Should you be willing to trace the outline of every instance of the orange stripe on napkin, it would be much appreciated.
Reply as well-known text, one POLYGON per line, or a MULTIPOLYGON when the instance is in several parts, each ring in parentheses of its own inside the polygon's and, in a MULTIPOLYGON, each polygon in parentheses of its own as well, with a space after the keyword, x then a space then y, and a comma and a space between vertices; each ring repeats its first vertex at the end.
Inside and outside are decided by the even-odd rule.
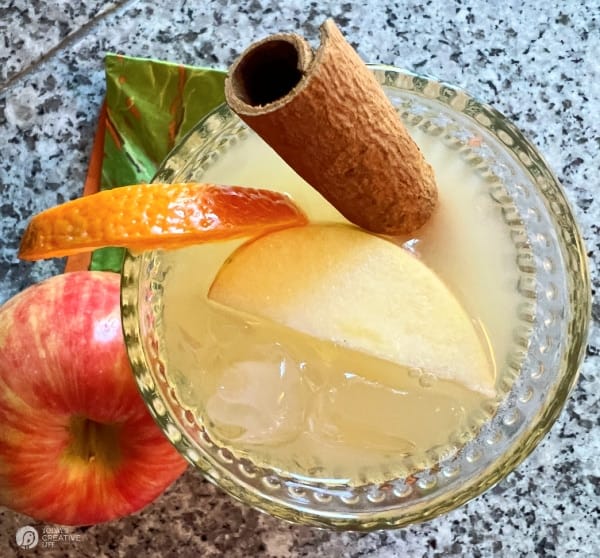
MULTIPOLYGON (((98 124, 95 135, 90 160, 83 191, 83 196, 98 192, 100 188, 103 158, 104 156, 104 140, 106 125, 106 102, 104 101, 101 107, 99 115, 98 124)), ((91 261, 91 252, 78 254, 68 257, 65 266, 64 272, 70 272, 88 269, 91 261)))

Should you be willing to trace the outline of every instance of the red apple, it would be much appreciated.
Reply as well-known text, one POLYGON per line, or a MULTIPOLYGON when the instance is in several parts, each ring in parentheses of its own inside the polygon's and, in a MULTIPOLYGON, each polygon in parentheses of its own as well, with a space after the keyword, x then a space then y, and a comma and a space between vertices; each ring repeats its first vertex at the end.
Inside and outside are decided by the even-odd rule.
POLYGON ((119 276, 113 273, 84 271, 59 275, 24 290, 0 308, 0 504, 42 521, 68 525, 88 525, 111 520, 137 511, 160 495, 186 469, 186 463, 162 433, 148 412, 135 384, 123 341, 119 304, 119 276))

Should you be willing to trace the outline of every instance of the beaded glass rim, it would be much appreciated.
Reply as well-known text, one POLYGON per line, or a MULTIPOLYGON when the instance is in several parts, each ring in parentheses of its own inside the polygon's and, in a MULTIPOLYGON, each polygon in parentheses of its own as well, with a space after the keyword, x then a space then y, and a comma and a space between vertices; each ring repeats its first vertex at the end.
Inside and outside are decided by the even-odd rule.
MULTIPOLYGON (((555 422, 576 380, 585 347, 590 314, 590 286, 584 247, 570 208, 560 186, 537 151, 505 117, 457 87, 423 75, 388 66, 372 65, 371 69, 405 123, 440 138, 478 171, 489 186, 489 195, 498 203, 517 249, 518 289, 522 297, 515 336, 515 350, 506 365, 512 373, 502 391, 506 396, 488 411, 492 417, 476 436, 445 458, 422 470, 382 483, 357 486, 333 485, 287 476, 236 457, 229 449, 218 446, 191 411, 180 404, 175 389, 169 384, 161 354, 161 285, 165 272, 160 263, 160 251, 126 255, 122 276, 122 316, 125 339, 136 382, 152 416, 179 452, 209 479, 233 497, 260 510, 292 522, 337 529, 367 530, 399 527, 426 520, 454 509, 488 489, 512 471, 535 447, 555 422)), ((248 133, 247 128, 224 104, 201 121, 168 156, 154 180, 166 182, 198 179, 219 153, 248 133)))

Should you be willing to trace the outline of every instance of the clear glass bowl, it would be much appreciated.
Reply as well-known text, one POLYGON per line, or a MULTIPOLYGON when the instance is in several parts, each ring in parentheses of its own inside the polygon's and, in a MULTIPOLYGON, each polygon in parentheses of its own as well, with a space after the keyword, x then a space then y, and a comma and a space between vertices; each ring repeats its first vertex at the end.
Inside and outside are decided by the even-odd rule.
MULTIPOLYGON (((168 272, 160 251, 126 255, 122 277, 122 315, 126 342, 136 380, 150 411, 171 442, 191 464, 201 470, 206 477, 238 500, 285 520, 328 528, 362 530, 394 528, 433 518, 465 503, 501 480, 530 453, 555 422, 575 382, 586 343, 590 309, 590 287, 584 247, 569 206, 559 184, 535 149, 504 116, 455 87, 425 76, 386 66, 371 66, 375 75, 408 127, 417 127, 444 142, 486 179, 490 195, 500 207, 517 249, 518 289, 524 299, 519 309, 520 324, 514 332, 516 346, 504 398, 487 424, 453 456, 403 478, 389 478, 385 483, 348 486, 287 476, 237 457, 210 437, 200 419, 180 404, 176 393, 167 380, 162 327, 162 286, 168 272)), ((155 181, 201 181, 204 172, 223 150, 250 131, 226 106, 222 106, 200 122, 165 161, 155 181)))

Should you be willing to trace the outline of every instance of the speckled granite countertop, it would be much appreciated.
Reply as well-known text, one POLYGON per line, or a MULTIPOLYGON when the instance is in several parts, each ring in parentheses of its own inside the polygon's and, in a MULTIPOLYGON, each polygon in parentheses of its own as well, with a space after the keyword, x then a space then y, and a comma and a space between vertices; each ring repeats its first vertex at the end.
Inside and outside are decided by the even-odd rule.
MULTIPOLYGON (((366 8, 354 3, 257 0, 242 2, 224 0, 155 2, 148 0, 116 2, 53 0, 12 0, 0 8, 0 303, 36 280, 61 271, 61 262, 26 264, 17 262, 16 250, 21 231, 32 213, 81 193, 98 112, 104 91, 103 54, 108 51, 225 68, 250 41, 279 30, 298 30, 316 44, 318 25, 331 14, 364 58, 414 69, 462 86, 510 117, 540 149, 564 186, 580 224, 589 252, 594 291, 598 290, 600 204, 597 195, 600 184, 600 6, 596 0, 565 2, 512 1, 501 4, 470 1, 387 2, 372 0, 366 8)), ((68 531, 77 534, 78 541, 58 543, 54 550, 19 551, 23 555, 72 556, 370 556, 600 556, 600 383, 600 305, 595 301, 589 349, 579 382, 554 429, 520 467, 487 493, 446 516, 399 531, 372 534, 336 533, 288 525, 235 503, 191 470, 150 507, 132 517, 106 525, 68 531)), ((16 555, 15 529, 32 521, 6 510, 0 510, 0 557, 16 555)))

